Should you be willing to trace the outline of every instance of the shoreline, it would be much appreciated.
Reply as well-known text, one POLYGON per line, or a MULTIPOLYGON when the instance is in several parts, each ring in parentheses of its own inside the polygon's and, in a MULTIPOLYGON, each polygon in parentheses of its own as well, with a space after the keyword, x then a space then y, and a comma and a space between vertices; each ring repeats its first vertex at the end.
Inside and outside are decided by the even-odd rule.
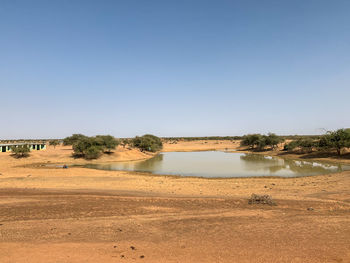
POLYGON ((349 165, 350 163, 350 159, 341 158, 341 157, 336 158, 335 159, 333 155, 329 155, 326 157, 309 157, 308 154, 302 154, 292 153, 277 151, 256 151, 244 149, 238 149, 234 151, 231 152, 241 153, 245 153, 270 156, 278 157, 284 159, 290 159, 308 161, 308 160, 329 163, 334 163, 338 164, 349 165))

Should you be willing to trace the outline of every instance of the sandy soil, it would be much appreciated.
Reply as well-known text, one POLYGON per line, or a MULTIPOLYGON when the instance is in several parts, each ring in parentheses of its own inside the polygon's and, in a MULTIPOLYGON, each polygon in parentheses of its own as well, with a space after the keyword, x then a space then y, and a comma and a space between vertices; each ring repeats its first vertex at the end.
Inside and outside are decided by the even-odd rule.
MULTIPOLYGON (((58 147, 34 153, 28 159, 15 159, 5 153, 0 155, 0 262, 180 262, 350 262, 350 172, 301 178, 246 178, 222 179, 183 178, 167 176, 156 176, 131 172, 103 171, 72 167, 68 169, 40 166, 40 164, 61 163, 73 164, 87 162, 79 159, 72 159, 70 147, 58 147), (272 195, 278 206, 260 205, 249 205, 247 200, 252 193, 272 195)), ((234 142, 199 141, 165 145, 165 151, 181 151, 235 148, 238 144, 234 142)), ((116 153, 102 157, 101 162, 143 159, 153 156, 138 151, 119 148, 116 153)))

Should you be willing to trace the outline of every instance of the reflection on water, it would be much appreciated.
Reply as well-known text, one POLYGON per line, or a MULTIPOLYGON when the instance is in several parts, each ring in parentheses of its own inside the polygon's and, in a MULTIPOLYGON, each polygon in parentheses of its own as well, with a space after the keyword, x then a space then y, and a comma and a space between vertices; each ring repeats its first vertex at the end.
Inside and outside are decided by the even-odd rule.
POLYGON ((212 151, 206 152, 176 152, 162 153, 150 159, 144 161, 130 162, 122 162, 110 164, 89 164, 84 167, 107 170, 122 170, 144 172, 150 172, 156 174, 208 177, 241 177, 264 176, 278 176, 287 177, 302 176, 317 175, 338 172, 346 170, 350 170, 350 165, 341 165, 329 164, 321 162, 305 161, 279 158, 254 154, 228 153, 212 151))
POLYGON ((340 172, 344 170, 344 165, 336 164, 332 164, 309 161, 304 161, 288 159, 284 159, 275 157, 259 155, 250 154, 246 154, 239 157, 247 163, 247 169, 251 169, 256 171, 261 170, 268 170, 272 174, 276 173, 284 169, 290 170, 290 171, 300 175, 308 175, 323 174, 335 172, 340 172))

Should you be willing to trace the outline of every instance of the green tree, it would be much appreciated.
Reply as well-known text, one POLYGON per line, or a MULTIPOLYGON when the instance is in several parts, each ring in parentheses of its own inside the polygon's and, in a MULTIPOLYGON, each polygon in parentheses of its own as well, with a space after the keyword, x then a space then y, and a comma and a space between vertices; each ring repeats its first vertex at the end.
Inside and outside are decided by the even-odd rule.
POLYGON ((110 135, 99 135, 95 137, 90 137, 80 134, 76 134, 66 138, 66 144, 72 143, 73 155, 77 157, 82 157, 86 159, 94 159, 98 158, 105 152, 111 152, 120 142, 110 135))
POLYGON ((266 145, 268 145, 273 149, 275 149, 278 145, 280 143, 284 141, 284 139, 280 137, 273 133, 269 133, 266 137, 265 135, 265 141, 266 145))
POLYGON ((25 144, 23 145, 12 146, 11 149, 12 153, 15 158, 19 158, 28 157, 29 155, 30 149, 28 145, 25 144))
POLYGON ((88 137, 82 134, 74 134, 71 136, 67 137, 63 139, 63 144, 66 145, 72 145, 78 141, 82 139, 86 138, 88 137))
POLYGON ((142 151, 147 151, 154 152, 159 151, 162 149, 163 145, 161 139, 156 136, 149 134, 147 134, 140 137, 136 136, 132 141, 132 145, 137 148, 138 148, 142 151))
POLYGON ((247 134, 249 135, 244 135, 241 141, 241 145, 244 146, 248 146, 253 149, 254 148, 258 147, 258 148, 262 147, 264 143, 261 134, 247 134))
POLYGON ((85 157, 86 154, 89 148, 93 147, 97 147, 95 148, 100 150, 101 153, 103 150, 103 148, 96 139, 95 137, 89 137, 86 136, 82 137, 78 140, 74 142, 72 146, 74 153, 75 156, 80 157, 78 156, 85 157))
POLYGON ((124 149, 126 146, 126 145, 130 144, 130 140, 125 138, 126 139, 122 139, 120 143, 121 147, 122 145, 124 149))
POLYGON ((84 152, 84 158, 87 159, 96 159, 100 157, 102 153, 101 147, 93 145, 93 146, 88 147, 84 152))
POLYGON ((99 135, 95 137, 98 145, 102 147, 104 150, 105 151, 109 153, 113 150, 119 145, 119 141, 112 136, 110 135, 99 135))
POLYGON ((347 147, 350 147, 350 130, 348 129, 339 129, 335 131, 329 131, 324 135, 320 138, 318 147, 322 149, 335 149, 339 157, 341 154, 343 149, 347 147))

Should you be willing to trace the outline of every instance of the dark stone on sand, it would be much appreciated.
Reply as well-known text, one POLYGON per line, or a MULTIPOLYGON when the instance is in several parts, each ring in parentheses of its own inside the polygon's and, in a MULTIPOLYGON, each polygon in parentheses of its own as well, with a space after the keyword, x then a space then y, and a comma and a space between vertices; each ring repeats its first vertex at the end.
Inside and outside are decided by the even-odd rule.
POLYGON ((273 201, 271 196, 269 195, 262 195, 252 194, 248 202, 250 204, 262 204, 275 205, 277 204, 273 201))

